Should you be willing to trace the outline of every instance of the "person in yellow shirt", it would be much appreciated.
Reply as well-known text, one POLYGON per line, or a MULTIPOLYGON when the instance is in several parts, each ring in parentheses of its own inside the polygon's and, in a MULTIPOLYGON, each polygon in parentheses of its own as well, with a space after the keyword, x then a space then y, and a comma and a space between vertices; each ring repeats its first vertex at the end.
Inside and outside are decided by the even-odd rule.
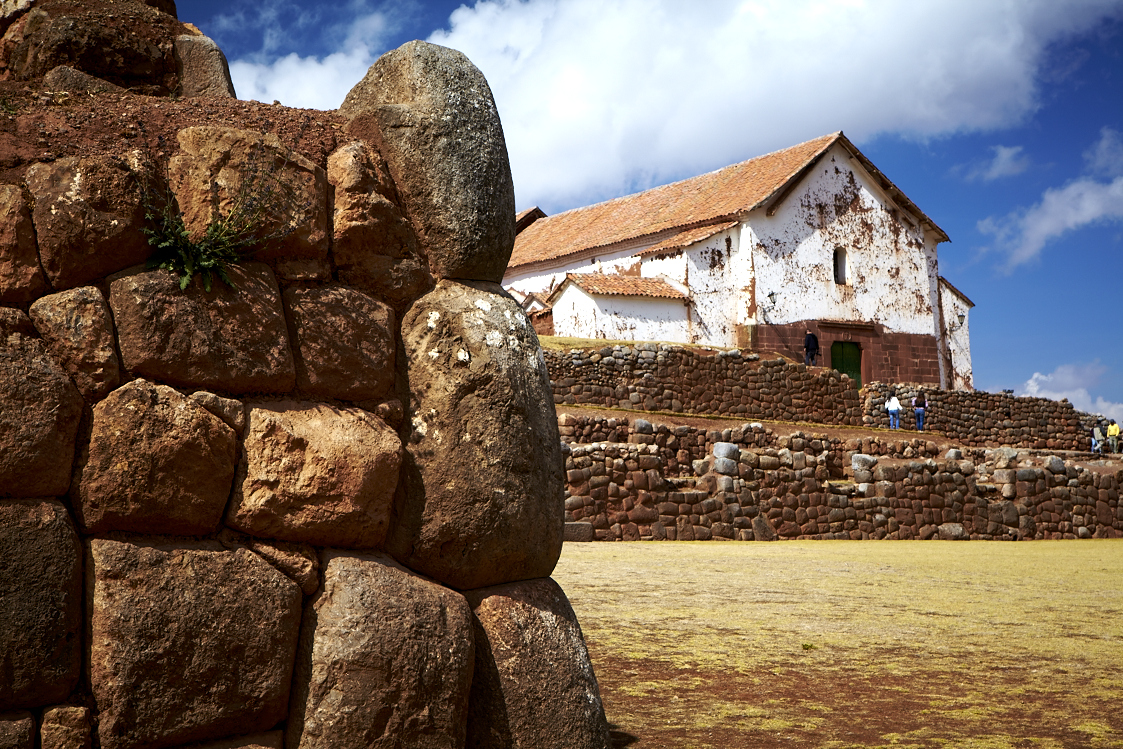
POLYGON ((1112 419, 1107 429, 1107 436, 1110 447, 1111 453, 1119 453, 1118 442, 1121 430, 1119 425, 1112 419))

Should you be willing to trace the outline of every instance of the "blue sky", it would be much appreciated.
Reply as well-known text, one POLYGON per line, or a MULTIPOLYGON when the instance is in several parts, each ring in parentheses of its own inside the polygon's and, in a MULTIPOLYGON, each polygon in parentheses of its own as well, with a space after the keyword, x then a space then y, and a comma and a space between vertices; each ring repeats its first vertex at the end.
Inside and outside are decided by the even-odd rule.
POLYGON ((320 109, 334 109, 380 54, 416 37, 460 49, 480 67, 493 87, 510 151, 519 209, 537 204, 550 214, 711 170, 840 129, 951 237, 940 248, 940 272, 972 299, 971 334, 976 388, 1071 399, 1079 407, 1123 419, 1123 0, 946 0, 905 3, 894 0, 614 0, 493 0, 469 3, 351 0, 332 3, 179 0, 179 17, 200 27, 224 49, 240 97, 320 109))

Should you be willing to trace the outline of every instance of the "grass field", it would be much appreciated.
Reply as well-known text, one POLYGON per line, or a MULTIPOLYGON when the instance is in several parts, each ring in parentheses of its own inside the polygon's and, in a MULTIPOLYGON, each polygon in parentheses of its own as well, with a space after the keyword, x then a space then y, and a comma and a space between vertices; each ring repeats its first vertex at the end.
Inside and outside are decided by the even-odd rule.
POLYGON ((973 542, 596 543, 566 545, 554 576, 568 594, 585 633, 617 748, 727 747, 1123 747, 1123 540, 1019 543, 973 542))

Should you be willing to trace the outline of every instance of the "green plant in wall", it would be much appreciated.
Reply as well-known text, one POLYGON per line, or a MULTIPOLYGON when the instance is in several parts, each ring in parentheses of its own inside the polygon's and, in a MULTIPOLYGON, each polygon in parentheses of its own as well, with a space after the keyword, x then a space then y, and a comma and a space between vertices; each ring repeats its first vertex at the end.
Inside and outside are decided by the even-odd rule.
POLYGON ((279 158, 259 141, 250 151, 237 188, 223 209, 218 183, 211 180, 210 193, 212 219, 201 236, 192 237, 173 195, 149 181, 142 182, 142 198, 148 225, 144 230, 154 251, 148 262, 149 269, 161 268, 179 275, 179 287, 184 290, 195 276, 199 276, 205 290, 210 292, 215 277, 233 288, 228 272, 231 266, 245 260, 260 247, 285 238, 298 228, 297 218, 307 212, 293 189, 279 177, 290 161, 279 158))

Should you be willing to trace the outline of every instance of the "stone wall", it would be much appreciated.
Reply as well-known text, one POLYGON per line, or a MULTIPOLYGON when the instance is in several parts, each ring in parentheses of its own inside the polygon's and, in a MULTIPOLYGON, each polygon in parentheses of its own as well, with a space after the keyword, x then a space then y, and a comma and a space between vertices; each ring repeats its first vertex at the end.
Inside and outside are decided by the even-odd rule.
MULTIPOLYGON (((608 747, 608 731, 593 673, 572 607, 550 576, 563 540, 563 462, 546 367, 523 309, 498 286, 513 244, 513 192, 497 114, 483 75, 456 51, 414 41, 380 58, 344 104, 346 143, 320 163, 290 151, 271 134, 215 127, 183 127, 164 163, 150 164, 122 143, 120 154, 65 157, 27 166, 20 183, 0 187, 0 486, 0 747, 133 749, 195 745, 249 747, 501 746, 608 747), (230 284, 143 266, 150 253, 141 184, 162 175, 196 239, 259 166, 264 158, 281 189, 298 197, 291 215, 263 218, 293 223, 278 243, 249 245, 252 256, 227 268, 230 284)), ((136 121, 161 117, 162 100, 137 96, 128 105, 136 121)))
POLYGON ((781 359, 761 361, 755 354, 743 355, 740 351, 720 352, 662 344, 640 343, 633 346, 608 347, 595 351, 545 352, 556 404, 608 406, 638 410, 721 415, 735 417, 850 425, 861 425, 862 411, 857 389, 849 379, 836 371, 793 364, 781 359))
MULTIPOLYGON (((959 443, 970 446, 997 445, 1019 446, 1037 449, 1090 451, 1090 434, 1083 424, 1089 415, 1076 411, 1070 402, 981 391, 948 391, 924 387, 924 392, 928 405, 925 416, 925 428, 942 433, 959 443)), ((862 390, 865 424, 888 429, 889 417, 884 405, 890 390, 894 391, 902 406, 900 417, 902 429, 915 429, 915 415, 910 403, 919 390, 916 385, 891 385, 872 383, 862 390)))
POLYGON ((902 404, 901 427, 909 432, 915 430, 914 412, 907 404, 921 386, 930 404, 925 426, 966 446, 1007 445, 1038 449, 1089 451, 1091 442, 1085 424, 1089 417, 1067 402, 974 391, 948 391, 914 384, 890 385, 874 382, 859 390, 856 382, 834 370, 792 363, 782 359, 765 360, 740 351, 720 352, 663 344, 643 343, 583 351, 545 351, 555 404, 708 415, 853 426, 862 425, 888 429, 889 421, 884 406, 888 391, 893 388, 902 404))
MULTIPOLYGON (((743 449, 727 441, 714 444, 714 453, 695 465, 696 477, 668 477, 658 446, 649 444, 603 443, 571 446, 567 460, 566 520, 571 523, 591 525, 597 540, 773 540, 777 538, 806 539, 997 539, 1111 538, 1123 535, 1123 509, 1118 500, 1123 471, 1098 471, 1050 456, 1037 460, 1007 449, 989 452, 978 466, 955 450, 940 460, 880 458, 854 450, 861 445, 792 435, 779 448, 743 449), (836 478, 840 455, 847 462, 847 479, 836 478)), ((905 450, 926 451, 925 445, 908 445, 905 450)))

